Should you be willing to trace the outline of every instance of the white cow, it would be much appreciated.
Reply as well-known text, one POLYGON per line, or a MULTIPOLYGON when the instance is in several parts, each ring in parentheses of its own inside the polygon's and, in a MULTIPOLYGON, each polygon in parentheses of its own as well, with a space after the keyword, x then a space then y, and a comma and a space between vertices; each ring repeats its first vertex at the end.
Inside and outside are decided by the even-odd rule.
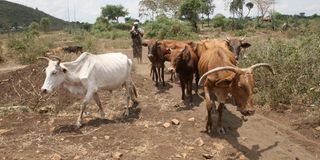
POLYGON ((61 84, 72 93, 75 94, 86 95, 81 105, 80 114, 76 123, 76 127, 81 127, 82 123, 82 116, 86 106, 90 101, 93 97, 98 107, 102 118, 105 114, 102 108, 100 100, 97 92, 102 88, 106 89, 111 91, 124 85, 124 83, 126 87, 127 103, 125 115, 129 114, 129 110, 130 98, 134 103, 138 102, 135 99, 137 96, 136 90, 131 78, 132 61, 125 55, 121 53, 111 53, 96 55, 85 52, 80 55, 75 61, 70 62, 66 62, 60 63, 61 61, 58 57, 53 57, 57 60, 52 60, 46 57, 42 57, 38 58, 48 60, 48 66, 45 70, 46 76, 44 83, 41 89, 44 92, 52 92, 52 90, 61 84), (132 93, 136 94, 132 97, 132 93))

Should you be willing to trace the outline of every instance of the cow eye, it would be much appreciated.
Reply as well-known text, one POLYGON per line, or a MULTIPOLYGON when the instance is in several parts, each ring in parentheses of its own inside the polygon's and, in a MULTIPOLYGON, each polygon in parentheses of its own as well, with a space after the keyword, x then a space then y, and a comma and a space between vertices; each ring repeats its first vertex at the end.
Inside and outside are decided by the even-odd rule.
POLYGON ((52 71, 52 75, 56 75, 58 73, 54 71, 53 73, 52 71))

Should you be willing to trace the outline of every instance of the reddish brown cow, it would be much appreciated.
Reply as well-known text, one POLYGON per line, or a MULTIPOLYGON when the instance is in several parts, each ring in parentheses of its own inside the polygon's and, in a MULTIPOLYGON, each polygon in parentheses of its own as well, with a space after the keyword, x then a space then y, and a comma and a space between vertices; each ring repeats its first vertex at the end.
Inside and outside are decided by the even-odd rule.
POLYGON ((253 115, 255 111, 253 104, 253 93, 254 83, 253 70, 259 67, 267 67, 274 74, 272 67, 268 64, 264 63, 256 64, 250 67, 246 68, 240 68, 236 66, 236 60, 234 54, 224 45, 226 44, 216 41, 208 41, 206 42, 199 42, 196 52, 201 55, 199 60, 198 67, 199 72, 202 76, 199 81, 199 86, 204 80, 204 90, 208 117, 206 126, 206 130, 208 133, 212 132, 212 115, 211 117, 212 110, 216 111, 216 107, 213 98, 215 95, 217 103, 219 101, 218 111, 219 115, 218 120, 218 131, 221 135, 225 133, 221 122, 223 109, 228 98, 230 93, 234 99, 235 104, 242 115, 246 116, 253 115))
MULTIPOLYGON (((196 76, 196 85, 197 85, 199 77, 198 71, 197 68, 198 59, 193 50, 188 44, 181 45, 183 46, 176 45, 174 49, 170 49, 170 55, 171 65, 174 70, 178 73, 182 92, 182 96, 181 99, 185 101, 185 86, 187 90, 187 95, 189 98, 190 102, 192 102, 192 88, 193 74, 197 75, 196 76)), ((195 92, 197 93, 197 86, 195 92)))

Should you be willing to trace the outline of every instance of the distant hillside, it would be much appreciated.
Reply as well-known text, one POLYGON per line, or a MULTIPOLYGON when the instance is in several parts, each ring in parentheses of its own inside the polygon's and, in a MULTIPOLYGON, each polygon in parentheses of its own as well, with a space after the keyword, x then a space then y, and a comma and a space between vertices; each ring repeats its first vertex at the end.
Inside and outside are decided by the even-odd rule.
POLYGON ((27 26, 32 22, 40 22, 41 18, 45 17, 49 17, 51 21, 51 29, 61 29, 68 23, 64 21, 47 14, 39 10, 35 9, 22 5, 2 0, 0 0, 0 28, 7 25, 11 26, 27 26))

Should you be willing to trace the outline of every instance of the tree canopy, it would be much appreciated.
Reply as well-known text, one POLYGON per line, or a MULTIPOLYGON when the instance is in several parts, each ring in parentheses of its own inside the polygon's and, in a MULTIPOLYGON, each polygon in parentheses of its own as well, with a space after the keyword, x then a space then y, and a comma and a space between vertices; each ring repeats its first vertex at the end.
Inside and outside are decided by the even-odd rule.
POLYGON ((124 17, 128 15, 129 14, 127 10, 121 5, 106 5, 106 6, 101 8, 102 10, 102 16, 106 18, 110 21, 114 21, 119 22, 119 17, 124 17))
POLYGON ((183 0, 180 6, 179 10, 180 14, 180 18, 185 19, 191 22, 192 25, 194 30, 197 31, 198 27, 197 26, 197 22, 199 19, 199 15, 197 14, 201 13, 201 7, 202 5, 201 0, 183 0))

